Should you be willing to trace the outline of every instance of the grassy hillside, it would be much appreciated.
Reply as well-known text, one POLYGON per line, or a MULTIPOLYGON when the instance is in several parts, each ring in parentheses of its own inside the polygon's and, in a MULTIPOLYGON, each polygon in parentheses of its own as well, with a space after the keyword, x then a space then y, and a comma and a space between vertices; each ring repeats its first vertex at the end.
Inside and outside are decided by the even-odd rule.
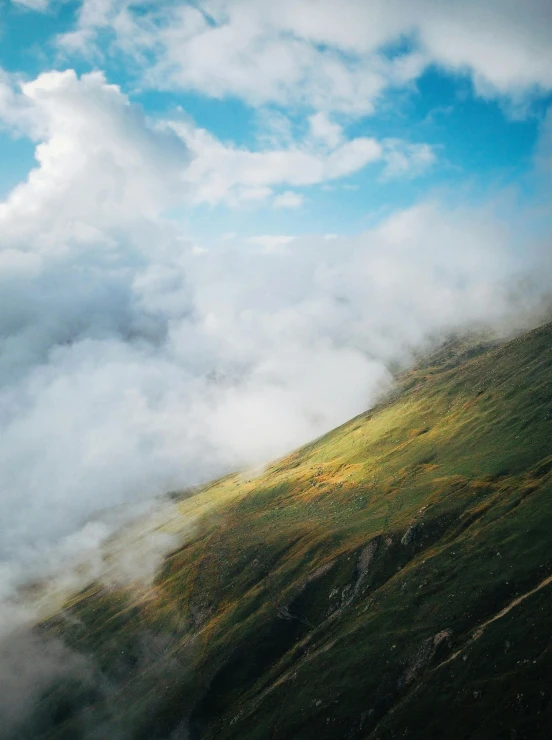
POLYGON ((57 636, 91 663, 86 676, 57 685, 45 694, 21 738, 121 737, 135 740, 161 738, 269 740, 432 738, 549 738, 552 721, 552 547, 552 324, 499 347, 446 348, 400 379, 399 391, 390 399, 253 477, 231 475, 180 501, 171 531, 195 529, 167 560, 147 593, 95 584, 71 598, 62 611, 36 628, 40 633, 57 636))

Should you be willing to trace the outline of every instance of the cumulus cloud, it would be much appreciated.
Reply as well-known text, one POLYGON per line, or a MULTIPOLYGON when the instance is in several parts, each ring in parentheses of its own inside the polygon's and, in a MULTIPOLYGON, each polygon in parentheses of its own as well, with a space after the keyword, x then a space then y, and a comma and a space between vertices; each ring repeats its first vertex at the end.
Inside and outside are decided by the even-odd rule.
MULTIPOLYGON (((99 73, 78 77, 72 72, 46 74, 24 86, 21 94, 31 107, 37 166, 0 206, 0 304, 0 490, 0 558, 6 562, 36 562, 51 544, 67 536, 105 507, 132 502, 202 481, 232 469, 258 465, 303 443, 367 408, 390 383, 389 362, 403 359, 431 333, 446 331, 471 321, 501 319, 511 305, 501 285, 520 269, 516 242, 490 210, 452 209, 429 202, 395 214, 362 235, 329 239, 261 236, 249 242, 228 241, 211 250, 193 248, 177 225, 163 220, 162 213, 195 182, 202 187, 189 138, 151 124, 99 73)), ((341 144, 329 154, 295 151, 288 158, 229 150, 212 166, 210 186, 267 188, 284 177, 298 185, 356 168, 359 157, 379 154, 379 144, 363 139, 341 144), (257 174, 269 161, 277 175, 257 174)))
POLYGON ((134 213, 154 215, 182 192, 181 172, 189 158, 186 148, 172 131, 153 131, 146 125, 140 111, 132 106, 116 85, 108 85, 102 73, 93 72, 78 79, 74 71, 42 73, 36 80, 22 84, 21 92, 5 105, 7 121, 15 116, 19 127, 39 142, 34 154, 39 166, 31 171, 26 181, 11 193, 7 202, 0 206, 0 221, 4 239, 14 245, 24 245, 40 221, 44 235, 42 249, 62 250, 71 240, 97 242, 102 229, 132 218, 134 213), (94 222, 88 217, 91 201, 96 209, 94 222), (59 218, 59 206, 64 208, 66 219, 59 218))
POLYGON ((84 0, 76 29, 59 39, 62 48, 90 51, 100 30, 112 32, 114 48, 134 58, 142 68, 144 83, 156 86, 193 90, 216 97, 239 96, 254 105, 272 103, 310 107, 320 111, 340 111, 352 114, 370 113, 388 88, 409 84, 433 64, 457 74, 471 76, 478 95, 505 98, 518 103, 552 90, 552 52, 549 40, 552 23, 552 9, 548 0, 528 0, 522 4, 514 0, 466 0, 461 3, 445 3, 434 0, 286 0, 274 4, 261 0, 203 0, 195 4, 166 2, 152 6, 149 2, 131 3, 127 0, 84 0), (402 42, 403 53, 389 53, 390 48, 399 48, 402 42))

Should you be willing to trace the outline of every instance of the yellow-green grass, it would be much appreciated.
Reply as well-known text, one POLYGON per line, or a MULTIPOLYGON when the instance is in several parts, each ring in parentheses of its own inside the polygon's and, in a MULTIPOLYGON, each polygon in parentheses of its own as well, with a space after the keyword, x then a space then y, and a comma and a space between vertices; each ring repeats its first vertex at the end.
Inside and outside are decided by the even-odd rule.
POLYGON ((428 737, 543 737, 550 713, 552 659, 548 645, 550 586, 531 594, 552 572, 552 325, 544 326, 498 348, 482 347, 463 363, 445 350, 399 380, 398 390, 382 404, 258 473, 230 475, 181 500, 167 527, 174 533, 186 532, 185 542, 169 557, 147 593, 96 585, 71 598, 64 612, 40 626, 91 658, 99 678, 94 692, 66 691, 64 712, 53 711, 59 697, 46 696, 38 712, 42 729, 32 737, 83 738, 91 725, 105 728, 105 737, 166 738, 177 731, 195 738, 284 739, 428 737), (478 634, 476 630, 522 596, 521 601, 478 634), (479 722, 487 734, 475 734, 479 722))

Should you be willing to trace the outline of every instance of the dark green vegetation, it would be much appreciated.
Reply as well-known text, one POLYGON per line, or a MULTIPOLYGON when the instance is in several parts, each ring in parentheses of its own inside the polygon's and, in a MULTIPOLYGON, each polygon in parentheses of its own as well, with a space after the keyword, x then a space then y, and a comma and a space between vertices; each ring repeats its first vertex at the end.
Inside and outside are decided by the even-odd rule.
POLYGON ((467 359, 448 347, 402 378, 399 392, 384 403, 270 467, 251 481, 235 474, 210 486, 179 504, 183 525, 193 515, 195 532, 180 549, 169 556, 150 591, 146 595, 94 586, 73 598, 64 611, 38 629, 61 638, 72 650, 90 657, 94 679, 65 693, 64 705, 55 713, 47 696, 39 709, 51 722, 32 738, 122 737, 137 740, 159 738, 270 740, 432 738, 550 738, 552 729, 552 557, 552 325, 547 325, 498 348, 481 347, 467 359))

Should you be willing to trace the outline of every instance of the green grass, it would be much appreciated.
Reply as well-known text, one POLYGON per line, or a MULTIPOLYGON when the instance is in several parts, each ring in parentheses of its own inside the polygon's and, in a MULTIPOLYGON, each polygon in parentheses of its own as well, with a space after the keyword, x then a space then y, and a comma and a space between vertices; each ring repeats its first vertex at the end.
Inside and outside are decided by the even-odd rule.
POLYGON ((164 738, 185 725, 193 738, 268 740, 427 738, 546 738, 551 724, 552 663, 549 642, 552 586, 545 587, 493 622, 474 640, 474 630, 552 573, 552 325, 544 326, 503 346, 447 346, 402 377, 394 397, 255 475, 234 474, 181 501, 173 532, 194 522, 194 534, 167 559, 149 594, 93 587, 71 599, 64 611, 41 626, 90 658, 105 688, 89 694, 37 738, 84 738, 91 725, 131 738, 164 738))

